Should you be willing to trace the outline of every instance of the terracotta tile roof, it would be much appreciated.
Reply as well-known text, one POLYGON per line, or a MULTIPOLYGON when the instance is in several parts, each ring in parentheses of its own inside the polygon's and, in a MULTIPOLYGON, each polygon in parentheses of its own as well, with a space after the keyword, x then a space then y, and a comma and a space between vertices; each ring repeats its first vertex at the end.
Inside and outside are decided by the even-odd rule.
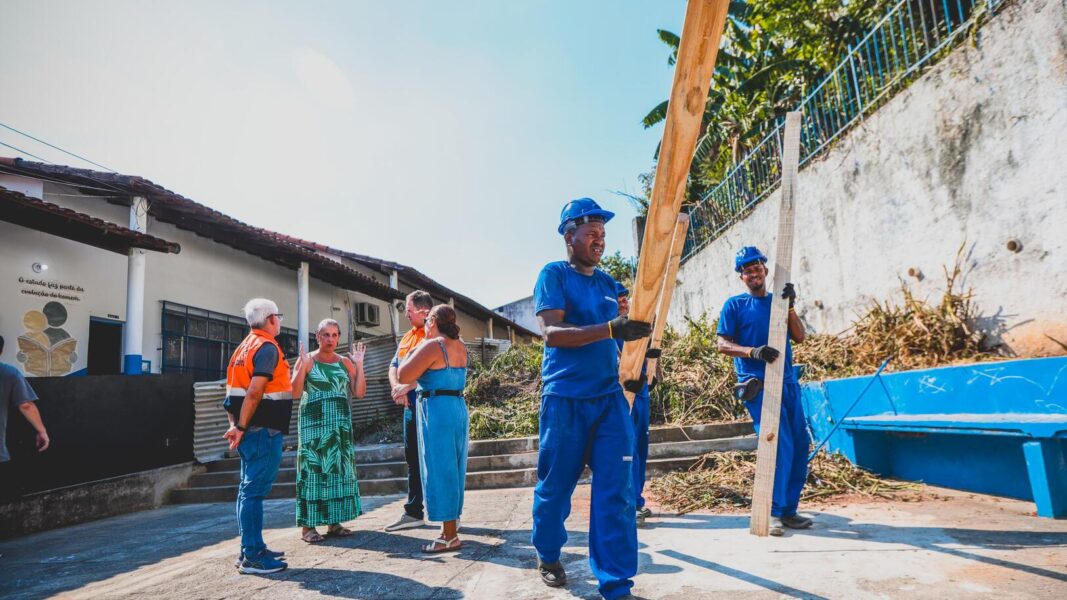
POLYGON ((0 157, 0 172, 38 177, 55 182, 98 190, 113 191, 126 195, 146 197, 149 201, 149 214, 154 218, 291 269, 297 269, 301 262, 308 262, 311 276, 349 290, 358 291, 383 300, 403 299, 404 294, 339 262, 323 256, 304 243, 295 242, 293 238, 265 229, 252 226, 180 195, 141 177, 0 157))
POLYGON ((45 201, 26 196, 18 192, 0 186, 0 220, 125 255, 131 247, 167 253, 180 253, 180 245, 151 235, 134 231, 116 224, 45 201))

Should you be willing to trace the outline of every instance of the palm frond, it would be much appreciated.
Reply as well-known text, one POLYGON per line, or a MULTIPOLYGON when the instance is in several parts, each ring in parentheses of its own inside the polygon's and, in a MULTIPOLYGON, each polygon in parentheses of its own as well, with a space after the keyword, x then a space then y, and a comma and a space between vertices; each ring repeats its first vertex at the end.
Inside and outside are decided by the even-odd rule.
POLYGON ((665 120, 666 118, 669 101, 665 100, 651 110, 641 121, 645 129, 647 129, 665 120))

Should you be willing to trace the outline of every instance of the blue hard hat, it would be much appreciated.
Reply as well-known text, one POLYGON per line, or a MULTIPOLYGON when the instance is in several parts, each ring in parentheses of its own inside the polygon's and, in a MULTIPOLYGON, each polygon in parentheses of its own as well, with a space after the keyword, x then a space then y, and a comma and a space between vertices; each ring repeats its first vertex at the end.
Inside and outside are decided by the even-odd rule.
POLYGON ((757 261, 764 263, 768 261, 767 257, 755 246, 746 246, 737 251, 735 258, 735 271, 740 273, 745 265, 757 261))
POLYGON ((620 283, 616 282, 615 287, 616 297, 621 297, 629 295, 629 291, 625 286, 620 283))
POLYGON ((568 224, 573 222, 577 225, 599 220, 605 223, 609 221, 614 217, 614 213, 603 209, 591 198, 580 198, 569 202, 565 205, 561 213, 560 223, 558 227, 558 233, 562 235, 568 224))

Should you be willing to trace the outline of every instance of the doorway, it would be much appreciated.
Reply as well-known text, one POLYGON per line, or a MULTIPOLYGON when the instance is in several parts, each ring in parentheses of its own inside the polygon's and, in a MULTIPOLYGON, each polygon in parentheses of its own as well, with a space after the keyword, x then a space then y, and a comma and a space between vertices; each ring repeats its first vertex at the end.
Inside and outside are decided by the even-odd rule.
POLYGON ((111 375, 122 374, 122 350, 123 322, 91 318, 88 344, 87 375, 111 375))

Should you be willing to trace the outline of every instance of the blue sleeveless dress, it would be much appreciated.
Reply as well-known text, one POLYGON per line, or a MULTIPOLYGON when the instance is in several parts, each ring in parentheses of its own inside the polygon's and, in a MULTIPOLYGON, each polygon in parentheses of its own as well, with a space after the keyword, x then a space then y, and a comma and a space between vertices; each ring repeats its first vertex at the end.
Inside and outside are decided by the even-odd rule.
MULTIPOLYGON (((469 419, 464 397, 447 395, 425 395, 426 391, 443 390, 463 390, 466 382, 467 367, 447 367, 439 369, 428 369, 417 381, 417 389, 420 396, 417 405, 417 424, 421 478, 428 520, 438 522, 458 519, 462 513, 468 450, 469 419)), ((448 354, 443 341, 439 340, 446 366, 449 362, 448 354)))

